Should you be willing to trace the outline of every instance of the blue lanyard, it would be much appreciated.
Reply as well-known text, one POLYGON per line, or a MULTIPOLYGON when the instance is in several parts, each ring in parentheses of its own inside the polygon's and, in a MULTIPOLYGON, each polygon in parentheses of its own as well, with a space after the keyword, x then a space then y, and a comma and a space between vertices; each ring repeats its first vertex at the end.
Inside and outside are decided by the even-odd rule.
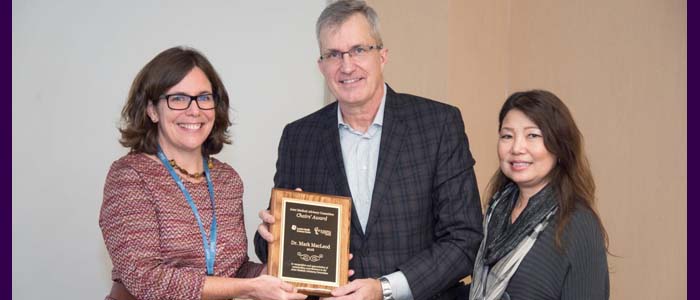
POLYGON ((207 159, 203 157, 203 164, 212 207, 212 218, 210 230, 210 238, 208 238, 205 231, 197 208, 191 196, 184 185, 182 181, 170 164, 167 158, 164 154, 159 144, 157 155, 163 164, 165 166, 185 197, 197 221, 202 237, 206 261, 207 275, 213 275, 214 271, 214 263, 216 255, 217 227, 217 223, 215 211, 214 193, 213 186, 207 161, 207 159))

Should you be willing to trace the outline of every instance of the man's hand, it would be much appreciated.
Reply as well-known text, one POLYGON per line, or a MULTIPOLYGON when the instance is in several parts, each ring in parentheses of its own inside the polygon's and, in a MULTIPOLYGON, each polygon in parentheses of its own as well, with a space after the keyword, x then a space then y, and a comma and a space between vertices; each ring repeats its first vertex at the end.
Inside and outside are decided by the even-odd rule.
MULTIPOLYGON (((269 230, 269 226, 275 222, 274 216, 270 212, 270 210, 261 210, 259 213, 259 217, 262 222, 258 227, 257 231, 263 239, 264 239, 269 243, 273 242, 274 238, 273 234, 269 230)), ((296 188, 295 191, 304 191, 300 188, 296 188)))
MULTIPOLYGON (((354 274, 355 273, 353 269, 349 269, 348 272, 348 277, 352 277, 354 274)), ((351 253, 349 253, 349 261, 353 259, 353 254, 351 253)))
POLYGON ((382 300, 382 292, 381 285, 378 279, 367 278, 365 279, 358 279, 353 281, 346 285, 337 288, 331 291, 332 297, 323 299, 332 300, 382 300))
POLYGON ((262 222, 258 227, 258 232, 263 239, 264 239, 269 243, 273 242, 274 238, 273 234, 269 230, 269 226, 275 222, 275 217, 271 214, 269 210, 261 210, 259 213, 259 217, 262 222))

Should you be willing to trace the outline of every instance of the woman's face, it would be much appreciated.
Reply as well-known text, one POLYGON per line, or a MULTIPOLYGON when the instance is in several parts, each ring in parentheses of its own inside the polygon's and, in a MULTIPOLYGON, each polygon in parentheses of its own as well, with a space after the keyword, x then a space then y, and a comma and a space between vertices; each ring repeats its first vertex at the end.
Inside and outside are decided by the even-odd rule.
MULTIPOLYGON (((201 153, 201 147, 203 143, 207 138, 212 130, 215 118, 215 109, 205 110, 200 109, 195 101, 191 102, 189 107, 184 110, 173 110, 169 108, 165 99, 159 99, 156 106, 149 102, 148 109, 147 109, 149 116, 153 121, 158 123, 158 141, 164 152, 169 153, 172 155, 176 153, 181 154, 196 152, 197 154, 201 153)), ((181 81, 166 91, 165 95, 180 94, 191 96, 195 96, 205 94, 209 94, 213 93, 211 84, 204 72, 199 67, 194 67, 181 81)))
POLYGON ((543 138, 542 132, 538 126, 520 110, 512 109, 506 114, 499 132, 498 150, 501 172, 518 185, 521 190, 528 189, 533 192, 537 192, 547 184, 547 176, 554 167, 556 163, 556 157, 546 149, 543 138))

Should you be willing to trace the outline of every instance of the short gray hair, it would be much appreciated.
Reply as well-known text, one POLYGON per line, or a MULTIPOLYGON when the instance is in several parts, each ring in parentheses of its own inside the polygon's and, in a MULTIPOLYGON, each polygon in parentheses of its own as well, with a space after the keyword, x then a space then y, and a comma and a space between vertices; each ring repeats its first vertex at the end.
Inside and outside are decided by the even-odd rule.
POLYGON ((325 8, 319 17, 316 24, 316 31, 317 39, 320 45, 320 33, 323 28, 335 27, 341 25, 349 18, 356 13, 360 13, 366 18, 370 25, 371 35, 374 38, 377 45, 383 46, 383 44, 379 28, 379 18, 374 9, 361 0, 340 0, 332 3, 325 8))

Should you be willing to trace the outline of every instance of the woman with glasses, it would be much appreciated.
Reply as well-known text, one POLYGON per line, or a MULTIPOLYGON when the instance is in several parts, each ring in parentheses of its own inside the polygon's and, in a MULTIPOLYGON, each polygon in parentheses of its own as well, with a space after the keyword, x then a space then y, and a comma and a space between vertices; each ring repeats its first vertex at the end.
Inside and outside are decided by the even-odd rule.
POLYGON ((205 57, 194 49, 176 47, 164 51, 151 60, 136 76, 122 112, 121 144, 130 149, 129 153, 113 163, 107 176, 99 222, 114 268, 112 274, 114 285, 108 299, 227 299, 236 298, 269 299, 304 299, 305 295, 296 293, 294 287, 274 277, 261 274, 263 266, 248 261, 242 201, 243 184, 234 168, 210 156, 220 152, 224 144, 230 143, 227 132, 229 103, 228 95, 217 73, 205 57))
POLYGON ((583 139, 568 109, 558 97, 547 91, 535 90, 515 93, 507 99, 499 114, 499 128, 497 148, 500 168, 491 179, 486 194, 490 200, 483 225, 484 237, 477 254, 469 299, 490 300, 545 299, 609 299, 609 282, 606 253, 607 237, 600 219, 594 209, 595 185, 583 148, 583 139))

